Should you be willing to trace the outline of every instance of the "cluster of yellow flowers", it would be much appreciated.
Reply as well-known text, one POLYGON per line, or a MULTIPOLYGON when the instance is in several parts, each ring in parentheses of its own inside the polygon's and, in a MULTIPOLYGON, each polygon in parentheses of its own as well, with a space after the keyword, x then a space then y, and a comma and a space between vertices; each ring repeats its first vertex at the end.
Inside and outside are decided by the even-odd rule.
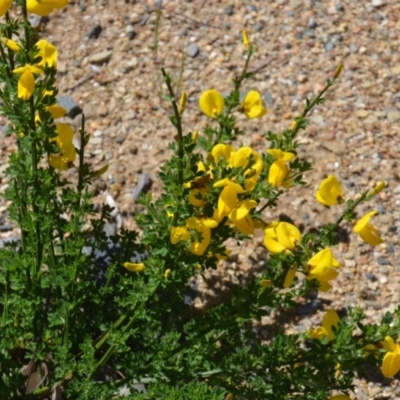
MULTIPOLYGON (((36 84, 34 75, 40 75, 45 73, 45 68, 57 68, 57 62, 58 52, 57 48, 46 40, 41 39, 34 44, 36 52, 34 64, 25 64, 14 69, 12 73, 20 74, 17 91, 17 97, 25 101, 30 101, 35 91, 36 84)), ((71 167, 76 158, 76 152, 73 142, 74 133, 71 127, 63 122, 55 124, 57 136, 49 140, 56 143, 60 150, 59 154, 49 155, 48 163, 52 167, 61 170, 66 170, 71 167)), ((68 0, 27 0, 26 5, 27 11, 42 16, 46 16, 56 9, 60 9, 68 4, 68 0)), ((63 108, 55 103, 44 108, 51 114, 54 120, 63 117, 67 111, 63 108)), ((13 40, 5 37, 1 37, 1 42, 15 53, 21 52, 21 45, 13 40)), ((12 4, 12 0, 0 0, 0 16, 6 15, 12 4)), ((36 95, 43 100, 47 96, 52 95, 53 91, 44 90, 36 95)), ((37 113, 35 117, 36 124, 40 123, 40 117, 37 113)), ((104 173, 107 167, 93 173, 95 174, 104 173)), ((21 132, 20 137, 25 136, 21 132)))
MULTIPOLYGON (((68 4, 68 0, 27 0, 26 3, 27 11, 41 16, 47 16, 56 9, 60 9, 64 7, 68 4)), ((13 0, 0 0, 0 17, 5 15, 11 7, 13 0)))
MULTIPOLYGON (((387 351, 382 362, 382 373, 386 378, 390 378, 397 374, 400 370, 400 344, 395 342, 392 337, 386 336, 384 340, 378 343, 369 345, 364 348, 364 351, 367 355, 372 353, 377 357, 379 357, 379 349, 383 348, 387 351)), ((333 327, 338 330, 340 319, 337 313, 330 308, 323 317, 321 326, 310 330, 308 334, 311 339, 321 339, 326 337, 328 341, 333 340, 334 336, 333 327)))
MULTIPOLYGON (((342 189, 336 177, 330 174, 325 180, 323 180, 316 194, 317 201, 324 205, 329 206, 343 203, 344 201, 342 189)), ((376 209, 365 214, 354 226, 353 231, 359 235, 363 241, 373 246, 375 246, 383 242, 376 228, 369 223, 371 217, 377 214, 376 209)), ((381 182, 367 194, 370 199, 384 189, 386 185, 385 182, 381 182)))

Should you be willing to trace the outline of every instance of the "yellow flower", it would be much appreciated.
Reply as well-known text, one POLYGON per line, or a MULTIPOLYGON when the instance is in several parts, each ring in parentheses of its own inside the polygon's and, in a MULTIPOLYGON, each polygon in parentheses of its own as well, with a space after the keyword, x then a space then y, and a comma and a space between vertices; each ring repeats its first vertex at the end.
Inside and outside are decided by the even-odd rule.
POLYGON ((272 253, 279 253, 286 250, 293 250, 297 244, 301 239, 301 234, 297 227, 289 223, 285 222, 278 221, 274 221, 267 225, 264 231, 264 243, 267 249, 272 253))
POLYGON ((182 240, 186 241, 187 240, 190 238, 190 233, 187 228, 188 227, 172 227, 170 237, 171 244, 176 244, 182 240))
POLYGON ((45 40, 39 40, 35 45, 35 46, 38 50, 37 57, 41 57, 41 61, 36 65, 41 66, 57 67, 57 60, 58 52, 56 47, 47 41, 45 40))
POLYGON ((244 192, 243 188, 238 184, 232 181, 228 177, 218 181, 212 186, 217 187, 224 187, 219 196, 218 203, 218 219, 220 220, 224 217, 229 215, 236 207, 238 202, 237 194, 244 192))
POLYGON ((172 270, 168 269, 164 272, 164 277, 165 279, 169 279, 171 275, 171 271, 172 270))
POLYGON ((243 42, 244 47, 249 48, 251 45, 248 35, 247 30, 244 29, 242 32, 242 36, 243 42))
POLYGON ((72 129, 69 125, 62 123, 56 124, 56 128, 58 136, 51 139, 50 138, 50 142, 55 141, 60 149, 60 153, 56 155, 49 155, 49 163, 51 167, 62 170, 67 170, 76 157, 76 152, 73 143, 72 144, 74 134, 72 129))
POLYGON ((374 210, 374 211, 369 212, 362 217, 356 224, 353 229, 354 232, 359 234, 362 240, 371 245, 375 246, 383 242, 382 238, 381 238, 377 229, 369 223, 370 218, 378 212, 374 210))
POLYGON ((194 142, 196 143, 198 139, 199 133, 197 130, 192 133, 192 138, 193 142, 194 142))
POLYGON ((212 118, 216 118, 218 114, 221 114, 225 106, 223 97, 218 91, 211 89, 212 90, 207 90, 202 93, 199 100, 199 104, 200 108, 204 114, 212 118))
POLYGON ((241 105, 242 107, 242 111, 246 116, 246 117, 250 119, 259 118, 266 114, 269 111, 263 106, 261 96, 259 92, 254 90, 252 90, 247 93, 241 105))
POLYGON ((215 228, 219 223, 213 219, 209 218, 202 219, 200 218, 192 217, 186 220, 186 226, 191 229, 195 230, 201 234, 201 239, 195 239, 191 245, 189 249, 193 254, 199 255, 203 255, 207 248, 210 243, 211 237, 211 228, 215 228))
POLYGON ((382 369, 382 374, 387 378, 392 377, 397 374, 400 369, 400 345, 394 342, 393 338, 389 336, 386 336, 383 342, 383 345, 387 352, 383 358, 382 369))
POLYGON ((288 182, 287 178, 289 174, 290 170, 286 163, 288 161, 290 161, 296 157, 295 154, 289 152, 285 152, 279 149, 268 149, 266 152, 276 158, 276 161, 270 166, 268 181, 272 186, 277 187, 284 185, 288 182))
POLYGON ((1 38, 1 41, 11 50, 16 53, 18 53, 21 49, 21 47, 19 45, 19 44, 12 40, 7 38, 1 38))
POLYGON ((334 335, 333 334, 332 327, 338 328, 338 326, 340 319, 337 313, 333 309, 329 309, 324 316, 322 322, 322 326, 311 330, 308 333, 311 339, 321 339, 326 336, 329 341, 333 340, 334 335))
POLYGON ((183 92, 182 92, 179 104, 178 109, 179 114, 182 115, 185 109, 187 100, 187 95, 185 91, 183 92))
POLYGON ((367 193, 367 197, 370 199, 372 198, 381 192, 386 186, 386 182, 382 181, 381 181, 372 189, 367 193))
POLYGON ((321 285, 320 290, 324 292, 328 291, 331 287, 328 281, 335 279, 338 275, 337 269, 340 265, 336 259, 333 256, 331 249, 327 248, 320 251, 313 256, 308 262, 308 270, 307 279, 317 279, 321 285))
POLYGON ((196 207, 202 207, 206 205, 207 204, 205 200, 204 201, 204 196, 207 191, 207 189, 203 188, 199 188, 201 189, 194 189, 190 191, 189 198, 189 203, 196 207))
POLYGON ((18 82, 18 97, 25 100, 29 100, 34 92, 35 86, 35 79, 33 74, 41 74, 43 71, 37 67, 27 64, 23 67, 19 67, 13 70, 13 73, 20 73, 22 74, 18 82))
POLYGON ((193 254, 199 255, 203 255, 207 248, 210 243, 211 237, 211 228, 218 226, 218 222, 214 219, 210 218, 201 218, 191 217, 186 220, 186 226, 182 227, 173 227, 170 236, 170 240, 172 244, 176 244, 182 240, 186 241, 190 239, 190 229, 194 230, 200 233, 200 238, 196 238, 192 243, 189 249, 193 254))
POLYGON ((272 286, 272 282, 271 280, 263 279, 260 281, 260 285, 263 287, 267 288, 272 286))
POLYGON ((13 2, 13 0, 0 0, 0 17, 4 16, 11 6, 13 2))
POLYGON ((56 9, 60 9, 67 5, 68 4, 68 0, 27 0, 26 2, 27 10, 32 13, 42 16, 46 16, 56 9))
POLYGON ((331 206, 337 204, 343 203, 343 196, 341 187, 335 176, 330 175, 325 179, 323 180, 316 194, 316 200, 322 204, 327 206, 331 206))
POLYGON ((295 265, 288 270, 288 271, 285 278, 283 286, 285 288, 289 288, 291 285, 294 279, 297 269, 295 265))
POLYGON ((53 104, 55 105, 51 105, 44 108, 48 111, 49 111, 52 116, 53 120, 54 119, 62 118, 66 113, 68 111, 64 108, 56 104, 53 104))
POLYGON ((144 270, 145 268, 144 264, 142 263, 137 263, 125 262, 123 265, 126 269, 132 272, 140 272, 144 270))

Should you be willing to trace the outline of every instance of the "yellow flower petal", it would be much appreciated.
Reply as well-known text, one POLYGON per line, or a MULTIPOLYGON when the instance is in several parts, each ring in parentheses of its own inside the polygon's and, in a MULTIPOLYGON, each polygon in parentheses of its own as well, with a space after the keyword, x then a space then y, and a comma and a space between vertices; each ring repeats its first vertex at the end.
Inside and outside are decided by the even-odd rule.
POLYGON ((278 160, 284 161, 286 161, 284 162, 293 160, 296 156, 296 155, 290 152, 285 152, 280 149, 267 149, 266 152, 274 157, 278 160))
POLYGON ((28 70, 24 72, 23 73, 18 82, 18 98, 22 98, 24 100, 29 100, 33 94, 35 87, 35 80, 33 74, 28 70))
POLYGON ((230 220, 234 221, 235 222, 244 218, 249 214, 250 210, 256 207, 257 206, 257 202, 253 200, 243 200, 238 202, 237 206, 235 208, 229 215, 230 220))
POLYGON ((280 222, 276 228, 276 232, 278 240, 278 242, 282 244, 286 249, 293 250, 297 243, 301 241, 301 233, 297 227, 289 223, 284 222, 280 222))
POLYGON ((196 207, 202 207, 206 205, 207 204, 205 200, 203 200, 204 196, 204 195, 207 191, 206 189, 202 188, 200 189, 194 189, 190 191, 189 196, 189 203, 196 207))
POLYGON ((133 272, 140 272, 144 270, 145 268, 144 264, 142 263, 136 263, 126 262, 123 264, 126 269, 133 272))
POLYGON ((261 96, 259 92, 254 90, 248 92, 243 101, 242 104, 243 111, 247 118, 252 119, 261 117, 267 113, 267 109, 263 107, 261 96))
POLYGON ((260 285, 263 287, 270 287, 272 286, 272 282, 271 280, 263 279, 260 281, 260 285))
POLYGON ((4 16, 11 6, 13 2, 13 0, 1 0, 0 3, 0 17, 4 16))
POLYGON ((354 232, 359 234, 362 240, 371 245, 375 246, 383 242, 382 238, 381 238, 377 229, 369 223, 370 218, 378 213, 375 209, 374 211, 369 212, 362 217, 356 224, 353 229, 354 232))
POLYGON ((293 267, 289 269, 286 275, 283 286, 285 288, 289 288, 291 285, 294 279, 297 269, 294 267, 293 267))
POLYGON ((400 353, 398 352, 387 352, 384 357, 382 365, 382 373, 386 378, 390 378, 392 377, 398 373, 400 369, 400 353))
POLYGON ((247 235, 253 235, 255 229, 254 222, 250 215, 248 215, 244 218, 239 220, 237 220, 233 222, 235 226, 242 234, 247 235))
POLYGON ((341 187, 335 176, 330 175, 322 181, 318 190, 316 193, 316 197, 317 201, 325 205, 329 206, 341 203, 343 202, 343 195, 341 187))
POLYGON ((41 57, 42 58, 40 62, 36 65, 43 66, 47 65, 50 67, 56 67, 57 65, 57 60, 58 52, 56 47, 47 41, 45 40, 39 40, 35 45, 35 46, 38 50, 38 52, 37 56, 41 57))
MULTIPOLYGON (((21 49, 21 47, 19 45, 19 44, 12 40, 7 38, 1 38, 2 42, 11 50, 16 53, 18 53, 21 49)), ((0 15, 1 13, 1 0, 0 2, 0 15)))
POLYGON ((26 4, 27 6, 27 10, 32 13, 36 14, 40 16, 46 16, 50 14, 54 9, 59 9, 67 5, 68 4, 68 0, 27 0, 26 4))
POLYGON ((66 109, 56 104, 45 107, 47 111, 49 111, 53 118, 54 119, 62 118, 66 113, 67 111, 66 109))
POLYGON ((281 160, 276 160, 270 167, 268 179, 269 184, 270 184, 275 187, 279 187, 282 183, 288 174, 290 170, 289 169, 285 162, 281 160))
POLYGON ((200 108, 204 114, 212 118, 214 118, 223 111, 225 105, 223 96, 219 92, 215 90, 211 89, 212 90, 207 90, 202 93, 199 100, 199 104, 200 108))
POLYGON ((190 238, 190 234, 186 227, 172 227, 170 237, 171 244, 176 244, 182 240, 187 240, 190 238))
POLYGON ((250 47, 251 44, 249 39, 247 31, 244 29, 242 32, 242 36, 243 44, 246 48, 250 47))

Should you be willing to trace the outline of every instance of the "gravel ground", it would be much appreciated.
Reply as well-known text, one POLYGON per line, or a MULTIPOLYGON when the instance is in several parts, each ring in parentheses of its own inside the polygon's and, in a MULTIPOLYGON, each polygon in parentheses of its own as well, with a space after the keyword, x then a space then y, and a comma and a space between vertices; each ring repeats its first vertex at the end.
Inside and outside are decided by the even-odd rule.
MULTIPOLYGON (((227 93, 232 78, 240 73, 244 60, 240 31, 245 27, 257 49, 250 68, 257 71, 254 80, 245 84, 244 90, 255 88, 262 92, 269 113, 260 120, 241 122, 248 132, 241 142, 261 151, 267 147, 265 137, 268 130, 276 132, 289 126, 292 119, 302 111, 305 97, 314 97, 341 61, 345 65, 337 86, 328 93, 325 104, 317 107, 310 117, 310 125, 299 137, 302 143, 300 156, 310 158, 315 164, 315 170, 306 175, 308 186, 289 191, 280 202, 278 209, 265 213, 265 221, 276 219, 282 213, 292 218, 295 223, 310 228, 340 217, 341 206, 326 209, 315 201, 313 194, 319 182, 328 174, 335 174, 343 185, 346 197, 352 197, 381 180, 388 181, 388 188, 359 211, 361 215, 371 208, 380 212, 373 223, 382 233, 385 243, 373 249, 351 234, 351 227, 343 226, 351 240, 336 247, 333 252, 343 266, 331 292, 319 296, 308 308, 300 307, 293 321, 287 323, 286 330, 302 330, 320 322, 325 307, 363 306, 370 321, 378 321, 386 311, 392 311, 399 303, 400 268, 395 261, 399 256, 400 214, 400 187, 398 166, 400 107, 400 3, 396 0, 333 1, 329 0, 255 0, 187 1, 71 0, 68 7, 52 14, 47 21, 38 20, 42 35, 59 48, 59 94, 73 101, 69 122, 76 127, 80 127, 81 109, 85 112, 88 132, 92 135, 88 149, 88 157, 97 167, 109 162, 109 171, 98 183, 99 201, 104 201, 104 190, 114 199, 125 227, 134 228, 132 217, 139 208, 132 193, 136 186, 151 178, 155 197, 160 191, 158 168, 170 155, 167 145, 175 134, 169 122, 170 105, 163 98, 166 89, 161 83, 160 69, 163 65, 173 78, 177 94, 184 90, 188 93, 189 101, 184 117, 185 130, 201 130, 208 121, 199 111, 197 103, 201 91, 211 87, 227 93), (316 316, 310 317, 309 313, 316 310, 316 316)), ((203 293, 195 305, 213 302, 229 281, 237 283, 257 272, 266 256, 260 235, 252 243, 241 246, 235 255, 206 281, 198 283, 203 293)), ((379 380, 371 385, 358 380, 354 399, 400 399, 398 380, 379 380)), ((14 140, 3 133, 0 143, 1 171, 5 169, 8 155, 15 147, 14 140)), ((1 177, 0 192, 9 184, 7 177, 1 177)), ((4 200, 0 205, 0 215, 6 211, 4 200)), ((13 235, 13 231, 1 232, 2 237, 13 235)))

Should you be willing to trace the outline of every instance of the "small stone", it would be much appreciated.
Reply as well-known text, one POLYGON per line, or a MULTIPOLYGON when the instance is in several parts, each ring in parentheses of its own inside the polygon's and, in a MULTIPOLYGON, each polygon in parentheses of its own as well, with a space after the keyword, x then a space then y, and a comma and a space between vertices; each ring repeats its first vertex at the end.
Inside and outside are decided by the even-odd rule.
POLYGON ((312 39, 316 37, 315 32, 313 30, 309 29, 308 29, 304 31, 304 33, 307 37, 312 38, 312 39))
POLYGON ((384 5, 384 1, 382 0, 372 0, 372 3, 371 3, 373 7, 379 7, 383 5, 384 5))
POLYGON ((136 36, 136 32, 135 32, 132 24, 128 24, 125 29, 127 34, 127 36, 129 39, 130 40, 134 39, 136 36))
POLYGON ((388 121, 392 123, 397 121, 400 120, 400 111, 398 110, 391 110, 387 112, 387 117, 388 121))
POLYGON ((357 111, 357 115, 358 117, 363 119, 367 117, 369 114, 370 113, 366 110, 364 109, 360 109, 362 110, 357 111))
POLYGON ((113 51, 109 50, 106 50, 104 51, 90 55, 88 60, 89 62, 90 63, 100 65, 108 62, 111 58, 113 54, 113 51))
POLYGON ((102 27, 100 24, 98 24, 94 26, 84 35, 89 39, 97 39, 102 31, 103 28, 102 27))
POLYGON ((343 3, 339 2, 340 3, 337 3, 335 7, 337 11, 342 12, 345 10, 343 3))
POLYGON ((400 75, 400 65, 395 65, 397 66, 392 67, 392 73, 395 75, 400 75))
POLYGON ((373 282, 376 281, 376 278, 374 274, 372 273, 366 273, 366 275, 365 275, 367 279, 373 282))
POLYGON ((325 49, 327 52, 331 52, 334 48, 334 43, 332 41, 328 41, 325 45, 325 49))
POLYGON ((270 93, 269 92, 265 92, 263 95, 264 100, 265 100, 272 106, 274 103, 274 99, 270 93))
POLYGON ((322 146, 335 154, 340 155, 344 154, 346 151, 346 146, 344 143, 332 140, 333 141, 327 141, 323 142, 322 146))
POLYGON ((135 201, 137 201, 142 193, 146 193, 151 187, 153 182, 149 174, 147 173, 142 173, 139 178, 138 182, 132 193, 133 199, 135 201))
POLYGON ((356 265, 356 261, 353 259, 345 259, 344 262, 346 267, 350 268, 354 268, 356 265))
POLYGON ((115 139, 114 139, 116 143, 121 144, 124 142, 127 136, 127 132, 120 132, 116 137, 115 139))
POLYGON ((228 6, 227 6, 224 11, 226 15, 232 16, 231 15, 233 14, 233 10, 234 10, 232 5, 228 6))
POLYGON ((71 96, 67 95, 59 95, 61 96, 57 96, 57 104, 66 109, 67 111, 66 116, 67 116, 72 119, 73 119, 78 115, 82 113, 82 110, 79 105, 71 96))
POLYGON ((200 50, 199 49, 198 45, 195 43, 190 43, 192 44, 188 45, 186 51, 188 56, 192 58, 194 58, 198 55, 200 50))
POLYGON ((262 23, 256 23, 253 28, 255 32, 259 32, 263 30, 264 26, 262 23))
POLYGON ((377 261, 379 265, 391 265, 391 262, 385 258, 383 257, 377 257, 377 261))
POLYGON ((314 17, 312 15, 309 19, 308 24, 308 28, 311 29, 315 29, 317 27, 317 23, 314 17))
POLYGON ((323 125, 325 124, 323 115, 319 114, 314 114, 310 119, 311 121, 317 125, 323 125))

